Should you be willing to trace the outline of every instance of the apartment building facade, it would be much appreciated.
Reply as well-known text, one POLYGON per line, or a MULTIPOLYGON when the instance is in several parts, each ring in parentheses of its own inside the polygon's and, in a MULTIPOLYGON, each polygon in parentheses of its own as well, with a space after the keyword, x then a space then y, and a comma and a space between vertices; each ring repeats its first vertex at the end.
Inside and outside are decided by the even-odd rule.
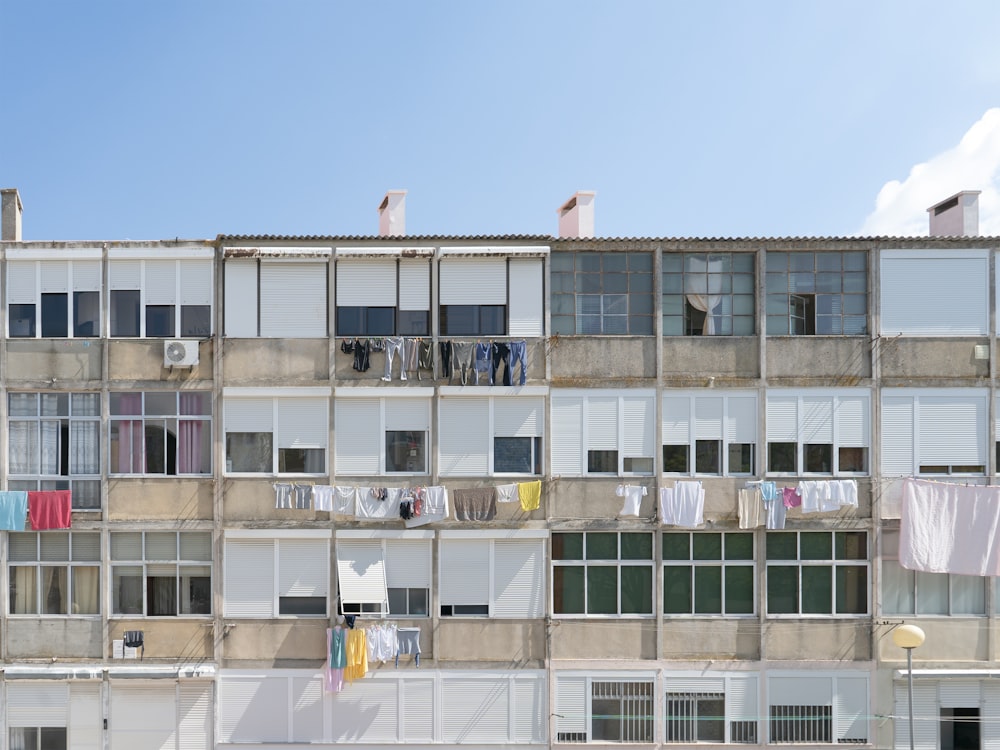
POLYGON ((207 241, 24 242, 17 191, 4 190, 0 262, 0 454, 7 493, 72 491, 70 528, 11 528, 0 535, 0 562, 8 571, 0 622, 3 748, 275 748, 301 745, 513 747, 728 744, 908 746, 905 656, 890 637, 899 622, 919 623, 928 639, 914 654, 916 745, 926 750, 995 745, 998 592, 991 577, 913 571, 900 564, 901 493, 906 477, 986 487, 1000 472, 996 370, 998 242, 976 236, 976 195, 964 192, 934 208, 927 238, 594 239, 593 193, 579 193, 560 210, 560 236, 414 237, 405 235, 405 195, 391 191, 381 205, 379 234, 366 237, 223 236, 207 241), (404 654, 374 652, 366 673, 331 690, 329 633, 346 614, 371 637, 392 630, 404 654), (767 523, 752 507, 764 482, 779 489, 851 487, 851 501, 815 508, 792 506, 767 523), (400 513, 400 498, 421 498, 423 514, 400 513), (693 490, 697 508, 675 504, 693 490))

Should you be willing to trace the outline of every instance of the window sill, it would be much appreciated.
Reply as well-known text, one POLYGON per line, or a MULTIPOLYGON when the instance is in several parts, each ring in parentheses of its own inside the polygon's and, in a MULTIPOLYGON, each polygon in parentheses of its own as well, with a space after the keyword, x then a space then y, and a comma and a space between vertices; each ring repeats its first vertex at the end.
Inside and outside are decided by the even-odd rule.
POLYGON ((208 614, 200 615, 183 614, 185 615, 145 615, 137 613, 131 614, 116 613, 109 616, 109 620, 140 620, 177 621, 177 620, 186 621, 194 621, 212 619, 214 615, 208 614))

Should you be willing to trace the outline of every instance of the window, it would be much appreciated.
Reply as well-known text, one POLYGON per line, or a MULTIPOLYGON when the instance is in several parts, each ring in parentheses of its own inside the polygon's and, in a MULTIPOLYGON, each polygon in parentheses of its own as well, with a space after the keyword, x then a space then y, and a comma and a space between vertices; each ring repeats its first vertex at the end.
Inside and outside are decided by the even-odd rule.
POLYGON ((63 727, 9 727, 9 747, 18 750, 67 750, 67 729, 63 727))
POLYGON ((563 743, 606 742, 627 743, 652 743, 654 739, 655 711, 654 680, 635 677, 621 678, 611 675, 596 677, 564 674, 556 677, 556 742, 563 743))
POLYGON ((442 476, 531 475, 539 475, 542 471, 541 448, 544 419, 544 397, 532 396, 464 397, 443 397, 439 402, 439 436, 440 472, 442 476))
POLYGON ((429 613, 431 570, 431 532, 404 532, 392 538, 380 538, 369 532, 342 531, 337 533, 337 560, 340 604, 344 614, 377 615, 395 617, 427 617, 429 613))
POLYGON ((100 534, 96 532, 10 532, 9 537, 9 603, 11 615, 95 615, 100 613, 100 534))
POLYGON ((111 537, 112 583, 112 613, 118 615, 168 616, 211 615, 212 592, 211 581, 212 553, 212 536, 210 532, 112 532, 111 537))
POLYGON ((430 265, 427 260, 393 259, 389 260, 338 260, 336 267, 336 299, 337 307, 336 336, 426 336, 430 334, 430 265))
POLYGON ((766 534, 767 586, 767 611, 768 615, 785 614, 814 615, 862 615, 868 613, 869 569, 866 531, 825 532, 804 532, 770 532, 766 534))
POLYGON ((569 390, 554 392, 551 398, 552 420, 552 471, 553 475, 580 476, 591 474, 626 475, 651 475, 654 467, 655 401, 653 391, 635 389, 626 392, 589 390, 585 391, 569 390))
POLYGON ((981 727, 980 706, 973 707, 941 707, 940 712, 940 734, 942 750, 979 750, 981 746, 981 727))
POLYGON ((497 618, 537 618, 543 616, 544 568, 544 533, 516 532, 519 538, 491 538, 488 533, 441 531, 439 552, 439 602, 441 617, 486 616, 497 618))
POLYGON ((152 391, 148 392, 114 392, 109 394, 110 408, 110 452, 111 474, 186 475, 211 474, 212 431, 212 401, 210 392, 185 391, 181 392, 152 391))
POLYGON ((553 582, 553 613, 559 615, 653 615, 653 535, 643 532, 553 532, 552 538, 553 582))
POLYGON ((881 574, 883 614, 902 615, 949 615, 962 616, 986 614, 986 591, 991 579, 986 577, 916 571, 904 569, 898 561, 899 531, 882 531, 882 561, 881 574))
POLYGON ((96 259, 59 261, 8 260, 7 268, 8 335, 13 338, 67 338, 96 337, 101 335, 100 314, 101 261, 96 259))
POLYGON ((870 430, 869 393, 861 389, 830 391, 818 389, 805 389, 801 391, 772 390, 767 393, 767 439, 768 443, 767 472, 773 474, 861 475, 868 473, 868 451, 870 430))
POLYGON ((865 252, 767 252, 766 257, 767 335, 861 335, 867 333, 867 261, 865 252))
POLYGON ((689 676, 679 674, 665 676, 666 743, 757 743, 757 679, 755 675, 742 674, 689 676))
POLYGON ((853 671, 831 675, 771 674, 768 679, 768 730, 770 743, 807 744, 831 743, 842 744, 867 744, 869 740, 869 687, 867 674, 853 671))
POLYGON ((662 258, 663 272, 663 335, 753 335, 755 316, 754 289, 755 281, 755 253, 664 253, 662 258))
POLYGON ((256 530, 226 532, 224 570, 224 616, 238 618, 270 618, 282 616, 307 616, 326 617, 330 560, 329 540, 332 533, 328 530, 300 531, 278 537, 256 530))
POLYGON ((207 257, 163 260, 143 260, 111 258, 109 271, 110 303, 110 336, 115 337, 209 337, 212 331, 212 318, 213 260, 207 257))
POLYGON ((71 490, 73 508, 77 510, 97 510, 101 506, 100 425, 100 395, 96 393, 8 393, 9 471, 8 489, 22 491, 51 490, 71 490))
POLYGON ((325 338, 328 334, 328 263, 325 258, 307 257, 284 257, 282 248, 267 248, 274 256, 259 260, 227 259, 224 266, 225 332, 226 337, 243 338, 261 337, 272 338, 325 338))
POLYGON ((329 403, 327 398, 304 393, 300 396, 246 397, 235 394, 224 396, 224 409, 227 473, 302 474, 322 475, 326 473, 329 403))
POLYGON ((664 532, 662 536, 663 576, 663 612, 668 615, 752 615, 755 609, 754 541, 752 533, 734 532, 719 533, 705 532, 664 532))
POLYGON ((440 307, 439 326, 441 335, 474 336, 507 335, 507 258, 443 258, 439 266, 440 287, 440 307))
POLYGON ((757 394, 741 393, 707 396, 690 393, 667 392, 663 397, 663 424, 662 433, 663 469, 665 473, 719 475, 753 475, 756 469, 757 411, 757 394))
POLYGON ((565 335, 650 335, 654 333, 653 316, 653 253, 628 253, 554 252, 551 257, 551 317, 553 333, 565 335))
POLYGON ((889 476, 985 474, 988 457, 987 443, 988 427, 988 397, 985 389, 962 388, 950 389, 897 389, 887 388, 882 391, 881 463, 882 475, 889 476))
POLYGON ((989 335, 989 250, 948 248, 927 250, 882 250, 880 254, 880 326, 882 335, 945 336, 968 335, 989 335))
POLYGON ((430 399, 426 397, 377 397, 380 389, 354 388, 348 397, 341 392, 335 400, 335 422, 341 436, 335 443, 335 471, 339 475, 428 474, 430 469, 428 455, 430 420, 430 399))

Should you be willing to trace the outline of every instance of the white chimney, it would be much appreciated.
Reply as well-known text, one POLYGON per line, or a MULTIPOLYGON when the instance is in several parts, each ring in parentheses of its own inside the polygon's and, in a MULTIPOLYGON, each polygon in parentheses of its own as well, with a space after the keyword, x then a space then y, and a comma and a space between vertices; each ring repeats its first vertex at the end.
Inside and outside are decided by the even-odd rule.
POLYGON ((405 204, 406 190, 389 190, 386 194, 379 207, 379 236, 400 236, 405 235, 405 204))
POLYGON ((982 191, 962 191, 939 203, 927 209, 929 216, 929 234, 933 237, 956 236, 979 236, 979 216, 978 197, 982 191))
POLYGON ((22 240, 21 226, 22 222, 22 205, 17 188, 0 189, 0 240, 18 242, 22 240))
POLYGON ((558 233, 559 238, 594 238, 594 199, 596 195, 596 191, 579 191, 558 209, 559 218, 558 233))

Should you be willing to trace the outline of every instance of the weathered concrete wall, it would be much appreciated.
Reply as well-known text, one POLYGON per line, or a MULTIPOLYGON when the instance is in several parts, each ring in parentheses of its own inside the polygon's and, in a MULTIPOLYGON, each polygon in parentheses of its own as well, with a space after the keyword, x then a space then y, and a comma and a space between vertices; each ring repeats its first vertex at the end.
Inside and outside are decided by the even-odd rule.
POLYGON ((989 339, 984 337, 970 338, 880 338, 876 344, 881 369, 882 385, 887 386, 919 386, 923 387, 985 384, 976 381, 989 377, 989 359, 975 360, 975 345, 989 345, 989 339), (970 379, 968 383, 956 382, 956 378, 970 379))
POLYGON ((609 381, 652 379, 656 377, 656 343, 654 337, 627 337, 623 336, 591 337, 576 336, 572 337, 553 337, 548 345, 552 377, 550 384, 555 387, 567 387, 593 385, 594 378, 602 385, 609 381))
POLYGON ((224 386, 247 385, 266 387, 325 383, 329 381, 331 348, 333 342, 329 339, 224 339, 222 346, 222 374, 224 386))
MULTIPOLYGON (((288 526, 307 521, 330 521, 332 513, 325 511, 282 509, 275 508, 275 492, 272 484, 273 478, 224 480, 223 522, 237 521, 242 522, 267 521, 275 522, 277 526, 288 526)), ((329 481, 324 478, 316 478, 314 483, 325 484, 329 481)))
POLYGON ((437 642, 438 650, 436 657, 438 663, 446 661, 535 662, 541 663, 545 656, 545 624, 543 620, 496 620, 452 618, 441 618, 437 625, 437 642))
POLYGON ((222 641, 223 666, 235 668, 274 668, 300 666, 322 666, 326 651, 326 632, 329 622, 325 617, 316 619, 276 620, 226 620, 227 631, 222 641))
POLYGON ((557 619, 552 621, 551 650, 550 657, 554 659, 611 659, 656 660, 656 627, 654 619, 634 620, 624 620, 616 618, 612 620, 567 620, 557 619))
POLYGON ((851 621, 846 620, 832 621, 811 619, 791 620, 770 620, 765 623, 763 635, 765 654, 769 660, 805 660, 867 661, 873 659, 871 642, 872 622, 866 619, 851 621))
POLYGON ((810 336, 782 336, 766 338, 766 357, 768 382, 774 386, 778 380, 784 381, 780 385, 805 385, 816 384, 818 380, 824 385, 851 386, 871 377, 871 345, 868 337, 810 336))
POLYGON ((89 619, 65 618, 7 618, 5 634, 8 658, 44 658, 53 657, 77 659, 99 659, 104 656, 101 618, 89 619))
POLYGON ((6 376, 8 383, 42 383, 60 386, 65 382, 74 383, 100 380, 102 375, 103 349, 105 342, 101 340, 77 339, 33 339, 29 340, 10 340, 6 341, 7 353, 6 376))
POLYGON ((703 384, 708 377, 716 377, 715 387, 743 387, 759 376, 759 344, 757 337, 672 336, 664 338, 662 364, 664 377, 673 384, 687 386, 703 384))
POLYGON ((756 660, 760 658, 760 622, 756 619, 730 619, 714 618, 705 620, 680 619, 664 621, 661 658, 668 659, 693 659, 704 658, 716 660, 756 660))
POLYGON ((213 515, 213 479, 200 480, 171 477, 161 479, 155 478, 110 479, 108 483, 108 520, 115 521, 172 520, 211 520, 213 515))
POLYGON ((140 619, 138 620, 112 620, 109 624, 110 640, 121 639, 125 630, 142 630, 144 634, 144 659, 168 659, 178 661, 187 661, 209 659, 213 659, 213 623, 209 620, 200 621, 181 619, 174 620, 140 619))
POLYGON ((564 478, 549 482, 544 490, 545 498, 548 504, 548 517, 552 520, 597 520, 612 521, 618 517, 623 507, 623 499, 615 494, 616 487, 623 482, 648 487, 648 494, 641 500, 639 518, 653 518, 657 511, 657 499, 655 495, 653 477, 631 477, 624 479, 615 477, 590 479, 564 478))
POLYGON ((198 381, 204 381, 204 387, 211 387, 214 342, 210 340, 199 341, 199 364, 193 367, 167 367, 163 366, 164 339, 154 339, 138 340, 127 339, 113 340, 106 342, 109 348, 108 367, 108 379, 114 381, 150 381, 174 384, 194 384, 198 381))
MULTIPOLYGON (((996 665, 990 661, 989 646, 991 631, 995 626, 991 626, 989 620, 980 617, 914 618, 907 615, 905 619, 908 624, 916 624, 925 632, 926 640, 913 654, 914 669, 936 667, 945 662, 979 662, 988 663, 990 668, 996 665)), ((905 651, 896 647, 892 642, 891 626, 879 626, 876 635, 877 654, 879 661, 895 668, 905 669, 906 659, 905 651)), ((901 618, 893 617, 894 622, 901 618)), ((969 669, 973 665, 965 664, 969 669)))

